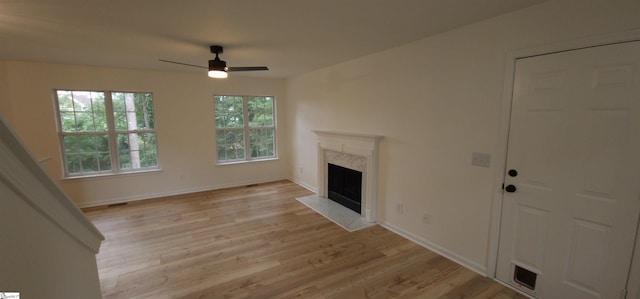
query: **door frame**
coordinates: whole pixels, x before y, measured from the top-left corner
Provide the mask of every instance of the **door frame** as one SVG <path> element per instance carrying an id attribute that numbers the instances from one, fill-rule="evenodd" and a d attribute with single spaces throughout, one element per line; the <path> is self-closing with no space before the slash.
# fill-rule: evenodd
<path id="1" fill-rule="evenodd" d="M 500 128 L 499 143 L 496 154 L 494 181 L 496 182 L 494 187 L 491 211 L 491 222 L 489 240 L 489 246 L 486 275 L 497 281 L 496 275 L 498 256 L 499 237 L 503 197 L 502 185 L 505 175 L 507 151 L 513 93 L 513 86 L 515 78 L 515 67 L 517 59 L 544 55 L 612 44 L 636 41 L 640 41 L 640 30 L 633 30 L 561 42 L 535 47 L 508 51 L 505 65 Z M 627 298 L 640 299 L 640 228 L 636 233 L 636 245 L 634 249 L 629 276 L 627 284 L 628 294 Z"/>

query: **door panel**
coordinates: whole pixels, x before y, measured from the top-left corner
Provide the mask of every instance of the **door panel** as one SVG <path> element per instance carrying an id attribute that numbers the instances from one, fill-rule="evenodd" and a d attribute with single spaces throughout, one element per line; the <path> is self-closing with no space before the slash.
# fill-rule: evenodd
<path id="1" fill-rule="evenodd" d="M 640 210 L 640 41 L 518 59 L 516 66 L 507 159 L 507 170 L 514 169 L 519 173 L 516 177 L 505 176 L 505 185 L 514 185 L 517 190 L 512 193 L 504 192 L 497 271 L 497 278 L 531 295 L 542 298 L 618 298 L 626 283 Z M 516 265 L 536 274 L 535 287 L 523 286 L 514 279 Z"/>
<path id="2" fill-rule="evenodd" d="M 568 254 L 566 282 L 576 288 L 582 289 L 583 291 L 598 294 L 602 291 L 601 283 L 602 279 L 601 275 L 604 273 L 604 265 L 606 248 L 610 238 L 611 227 L 594 222 L 577 219 L 573 219 L 572 227 L 569 234 L 570 249 Z"/>
<path id="3" fill-rule="evenodd" d="M 544 249 L 546 237 L 548 212 L 531 207 L 524 206 L 520 206 L 517 214 L 516 223 L 515 236 L 528 236 L 525 238 L 515 238 L 516 243 L 513 254 L 516 264 L 529 270 L 538 273 L 542 267 Z"/>

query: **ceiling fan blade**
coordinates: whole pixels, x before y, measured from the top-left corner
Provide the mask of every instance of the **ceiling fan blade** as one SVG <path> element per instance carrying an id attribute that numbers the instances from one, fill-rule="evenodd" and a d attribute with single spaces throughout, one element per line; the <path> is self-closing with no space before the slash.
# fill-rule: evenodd
<path id="1" fill-rule="evenodd" d="M 269 70 L 268 67 L 264 66 L 254 66 L 252 67 L 228 67 L 227 71 L 231 72 L 240 71 L 264 71 Z"/>
<path id="2" fill-rule="evenodd" d="M 208 67 L 204 66 L 196 65 L 185 63 L 180 62 L 172 61 L 161 59 L 158 60 L 162 62 L 163 62 L 176 64 L 188 66 L 201 68 L 208 69 Z"/>

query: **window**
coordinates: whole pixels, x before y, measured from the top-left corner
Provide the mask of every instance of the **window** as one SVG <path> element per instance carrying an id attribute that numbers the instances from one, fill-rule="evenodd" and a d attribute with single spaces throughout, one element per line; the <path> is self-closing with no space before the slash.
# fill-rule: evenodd
<path id="1" fill-rule="evenodd" d="M 216 137 L 218 162 L 224 163 L 276 158 L 275 125 L 275 105 L 273 97 L 265 96 L 214 96 L 215 108 Z"/>
<path id="2" fill-rule="evenodd" d="M 64 167 L 66 176 L 79 176 L 136 171 L 157 168 L 158 164 L 152 93 L 147 93 L 55 90 L 55 98 L 58 121 L 58 129 L 63 156 Z"/>

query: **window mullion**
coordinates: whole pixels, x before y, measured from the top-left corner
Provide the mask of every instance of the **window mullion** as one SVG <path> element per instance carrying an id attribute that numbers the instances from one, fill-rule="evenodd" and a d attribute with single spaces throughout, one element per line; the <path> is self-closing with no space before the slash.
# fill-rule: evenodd
<path id="1" fill-rule="evenodd" d="M 111 161 L 112 171 L 116 173 L 120 172 L 120 165 L 118 157 L 116 132 L 114 116 L 111 92 L 105 91 L 105 106 L 108 130 L 108 136 L 110 153 Z"/>
<path id="2" fill-rule="evenodd" d="M 55 103 L 54 108 L 57 116 L 56 121 L 58 134 L 58 138 L 61 150 L 60 152 L 62 157 L 61 159 L 63 164 L 62 170 L 65 177 L 69 175 L 68 165 L 66 152 L 68 150 L 65 145 L 64 138 L 66 134 L 65 133 L 62 126 L 62 118 L 60 110 L 60 101 L 58 93 L 54 89 Z"/>
<path id="3" fill-rule="evenodd" d="M 245 149 L 245 159 L 247 160 L 251 160 L 250 136 L 249 128 L 248 105 L 248 96 L 243 96 L 243 125 L 244 133 L 245 139 L 244 137 Z"/>

